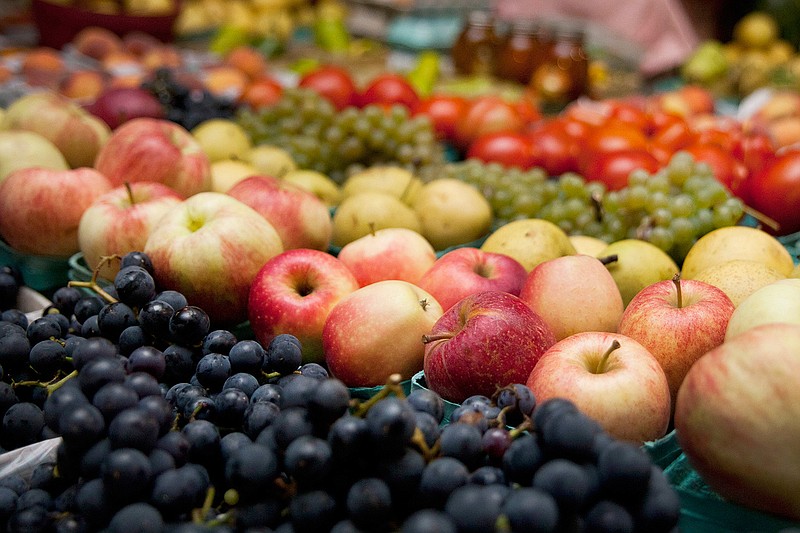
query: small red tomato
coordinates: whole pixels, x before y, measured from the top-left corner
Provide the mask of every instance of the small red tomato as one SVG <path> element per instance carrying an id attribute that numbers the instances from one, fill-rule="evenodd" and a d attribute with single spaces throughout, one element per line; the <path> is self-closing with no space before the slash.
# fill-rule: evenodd
<path id="1" fill-rule="evenodd" d="M 267 76 L 263 76 L 248 84 L 238 99 L 238 103 L 256 109 L 272 106 L 279 101 L 283 93 L 283 88 L 278 81 Z"/>
<path id="2" fill-rule="evenodd" d="M 694 143 L 696 139 L 696 135 L 691 129 L 686 121 L 682 118 L 675 115 L 663 115 L 670 118 L 660 118 L 657 126 L 651 123 L 650 142 L 660 146 L 673 152 L 690 145 Z"/>
<path id="3" fill-rule="evenodd" d="M 486 162 L 497 162 L 508 167 L 516 167 L 527 169 L 533 166 L 533 156 L 530 138 L 522 133 L 510 132 L 495 132 L 480 136 L 471 144 L 466 154 L 466 158 L 476 158 Z"/>
<path id="4" fill-rule="evenodd" d="M 773 160 L 776 154 L 776 148 L 772 138 L 765 134 L 761 133 L 751 133 L 743 136 L 737 150 L 733 152 L 734 157 L 743 162 L 748 171 L 751 175 L 762 170 L 769 163 Z"/>
<path id="5" fill-rule="evenodd" d="M 788 151 L 777 156 L 760 171 L 748 179 L 747 189 L 751 206 L 777 221 L 780 225 L 779 229 L 772 232 L 778 235 L 785 235 L 800 231 L 800 151 Z"/>
<path id="6" fill-rule="evenodd" d="M 476 139 L 483 134 L 501 131 L 508 131 L 521 132 L 525 125 L 514 105 L 499 97 L 491 95 L 477 97 L 470 101 L 465 112 L 456 124 L 456 130 L 455 141 L 458 147 L 464 150 Z"/>
<path id="7" fill-rule="evenodd" d="M 628 185 L 628 178 L 632 171 L 642 169 L 650 173 L 656 172 L 661 166 L 658 160 L 646 149 L 631 148 L 593 155 L 586 163 L 583 168 L 583 174 L 588 181 L 599 181 L 605 184 L 607 190 L 619 190 Z"/>
<path id="8" fill-rule="evenodd" d="M 348 71 L 344 68 L 333 65 L 324 65 L 309 72 L 302 76 L 298 83 L 298 87 L 308 88 L 328 99 L 338 111 L 350 105 L 354 105 L 357 94 L 357 89 L 353 80 Z"/>
<path id="9" fill-rule="evenodd" d="M 643 106 L 632 102 L 624 101 L 614 101 L 611 105 L 609 119 L 630 125 L 641 131 L 645 131 L 649 124 L 649 117 Z"/>
<path id="10" fill-rule="evenodd" d="M 468 102 L 466 98 L 455 95 L 433 95 L 422 99 L 414 110 L 414 115 L 425 115 L 429 117 L 437 134 L 440 139 L 451 141 L 455 139 L 456 131 L 456 125 L 461 116 L 465 114 L 468 106 Z"/>
<path id="11" fill-rule="evenodd" d="M 358 99 L 359 103 L 361 107 L 372 104 L 387 105 L 401 104 L 410 109 L 416 109 L 420 99 L 416 91 L 406 78 L 399 74 L 393 73 L 385 73 L 377 76 L 370 81 L 364 89 Z"/>
<path id="12" fill-rule="evenodd" d="M 550 175 L 555 176 L 571 171 L 578 171 L 578 156 L 580 149 L 580 144 L 577 139 L 568 134 L 561 123 L 549 122 L 531 132 L 528 136 L 531 142 L 533 165 L 544 168 Z"/>

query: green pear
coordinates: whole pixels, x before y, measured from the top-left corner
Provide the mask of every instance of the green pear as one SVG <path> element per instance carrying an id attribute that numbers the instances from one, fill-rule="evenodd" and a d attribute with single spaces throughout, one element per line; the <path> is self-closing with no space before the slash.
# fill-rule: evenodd
<path id="1" fill-rule="evenodd" d="M 361 192 L 369 191 L 382 192 L 400 199 L 408 205 L 413 205 L 423 184 L 413 173 L 403 168 L 389 165 L 374 165 L 349 176 L 342 185 L 342 197 L 345 198 Z"/>
<path id="2" fill-rule="evenodd" d="M 492 233 L 481 246 L 482 250 L 490 252 L 506 254 L 520 262 L 529 272 L 539 264 L 547 260 L 577 253 L 567 234 L 558 225 L 543 219 L 521 219 L 505 224 Z"/>
<path id="3" fill-rule="evenodd" d="M 312 193 L 325 203 L 329 208 L 337 206 L 341 200 L 341 190 L 338 184 L 331 178 L 325 174 L 314 170 L 306 169 L 297 169 L 287 172 L 282 178 L 283 181 L 291 183 Z"/>
<path id="4" fill-rule="evenodd" d="M 53 143 L 38 133 L 21 130 L 0 131 L 0 183 L 13 171 L 30 167 L 42 167 L 57 170 L 68 170 L 69 166 L 65 158 Z"/>
<path id="5" fill-rule="evenodd" d="M 742 260 L 732 260 L 722 263 L 712 265 L 695 275 L 693 279 L 705 282 L 717 287 L 726 293 L 737 308 L 745 298 L 757 290 L 766 285 L 786 277 L 771 267 L 758 261 Z"/>
<path id="6" fill-rule="evenodd" d="M 421 233 L 421 224 L 414 210 L 396 197 L 383 192 L 367 191 L 347 197 L 341 202 L 333 216 L 333 234 L 332 241 L 335 246 L 341 247 L 348 243 L 382 228 L 398 227 L 405 228 Z"/>
<path id="7" fill-rule="evenodd" d="M 455 178 L 443 178 L 431 181 L 422 186 L 412 205 L 422 225 L 422 234 L 433 246 L 436 250 L 443 250 L 452 246 L 472 242 L 486 235 L 490 230 L 493 219 L 492 208 L 485 196 L 474 186 Z"/>
<path id="8" fill-rule="evenodd" d="M 800 324 L 800 279 L 794 278 L 786 278 L 766 285 L 755 291 L 742 301 L 736 309 L 729 320 L 726 332 L 725 341 L 759 325 L 774 323 L 785 323 Z"/>
<path id="9" fill-rule="evenodd" d="M 637 293 L 647 286 L 660 281 L 671 279 L 679 272 L 679 267 L 668 254 L 650 242 L 638 239 L 623 239 L 610 244 L 596 256 L 601 259 L 616 257 L 613 261 L 607 262 L 606 266 L 617 284 L 626 306 Z"/>

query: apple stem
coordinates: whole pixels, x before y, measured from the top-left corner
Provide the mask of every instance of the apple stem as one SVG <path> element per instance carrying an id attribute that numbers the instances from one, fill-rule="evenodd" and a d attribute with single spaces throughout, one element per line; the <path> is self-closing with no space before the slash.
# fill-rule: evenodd
<path id="1" fill-rule="evenodd" d="M 594 373 L 597 374 L 603 373 L 608 359 L 611 353 L 621 347 L 621 345 L 618 340 L 614 339 L 611 344 L 609 348 L 605 351 L 598 363 Z"/>
<path id="2" fill-rule="evenodd" d="M 130 203 L 133 205 L 136 203 L 130 182 L 126 181 L 125 180 L 124 185 L 126 189 Z"/>
<path id="3" fill-rule="evenodd" d="M 682 292 L 680 278 L 680 271 L 673 276 L 672 280 L 676 288 L 677 304 L 677 308 L 682 308 L 683 304 L 682 299 Z"/>
<path id="4" fill-rule="evenodd" d="M 613 254 L 606 256 L 598 258 L 598 259 L 603 265 L 607 265 L 614 262 L 618 261 L 618 255 L 616 254 Z"/>
<path id="5" fill-rule="evenodd" d="M 440 340 L 444 340 L 451 339 L 454 335 L 451 333 L 441 333 L 434 335 L 422 335 L 422 343 L 426 344 Z"/>

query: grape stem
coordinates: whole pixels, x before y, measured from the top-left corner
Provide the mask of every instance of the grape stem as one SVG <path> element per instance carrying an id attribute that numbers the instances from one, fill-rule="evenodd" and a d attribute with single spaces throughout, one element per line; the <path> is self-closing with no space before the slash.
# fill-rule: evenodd
<path id="1" fill-rule="evenodd" d="M 118 260 L 122 258 L 116 254 L 101 257 L 99 263 L 93 271 L 90 281 L 77 281 L 73 280 L 69 281 L 67 285 L 70 287 L 86 288 L 92 290 L 109 303 L 114 303 L 118 301 L 101 287 L 97 281 L 99 275 L 99 271 L 105 263 L 109 263 L 116 259 Z"/>
<path id="2" fill-rule="evenodd" d="M 683 308 L 682 295 L 682 291 L 680 279 L 681 278 L 680 271 L 673 276 L 672 280 L 676 288 L 677 308 Z"/>
<path id="3" fill-rule="evenodd" d="M 355 410 L 354 415 L 362 418 L 374 404 L 386 397 L 391 393 L 392 393 L 401 398 L 405 398 L 405 395 L 400 384 L 402 380 L 402 376 L 398 373 L 394 373 L 387 378 L 386 385 L 381 388 L 377 393 L 368 399 L 362 402 L 356 402 L 357 406 Z"/>
<path id="4" fill-rule="evenodd" d="M 61 379 L 55 378 L 49 382 L 27 381 L 21 381 L 12 383 L 12 388 L 15 388 L 23 386 L 28 386 L 43 387 L 47 389 L 48 396 L 65 384 L 68 381 L 78 375 L 78 370 L 74 370 L 62 378 Z"/>
<path id="5" fill-rule="evenodd" d="M 210 511 L 215 494 L 215 490 L 214 486 L 210 486 L 207 491 L 202 507 L 192 510 L 192 522 L 195 524 L 204 524 L 209 511 Z"/>

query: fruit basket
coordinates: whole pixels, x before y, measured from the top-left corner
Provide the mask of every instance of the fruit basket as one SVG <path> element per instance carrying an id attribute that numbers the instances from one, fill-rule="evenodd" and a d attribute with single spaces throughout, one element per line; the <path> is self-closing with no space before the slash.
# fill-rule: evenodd
<path id="1" fill-rule="evenodd" d="M 39 32 L 39 45 L 60 48 L 72 40 L 80 30 L 89 26 L 97 26 L 105 28 L 121 36 L 133 31 L 139 31 L 152 35 L 164 42 L 171 42 L 174 37 L 173 28 L 180 10 L 180 1 L 173 2 L 174 8 L 171 13 L 152 15 L 129 14 L 125 9 L 125 3 L 118 0 L 120 14 L 113 14 L 94 11 L 87 8 L 87 2 L 80 0 L 73 0 L 67 5 L 63 2 L 56 3 L 48 0 L 31 0 L 31 12 L 34 23 Z"/>
<path id="2" fill-rule="evenodd" d="M 0 238 L 0 264 L 6 264 L 17 267 L 20 271 L 25 285 L 30 288 L 37 291 L 46 292 L 53 290 L 65 284 L 68 280 L 69 263 L 67 258 L 26 254 L 12 248 Z"/>

